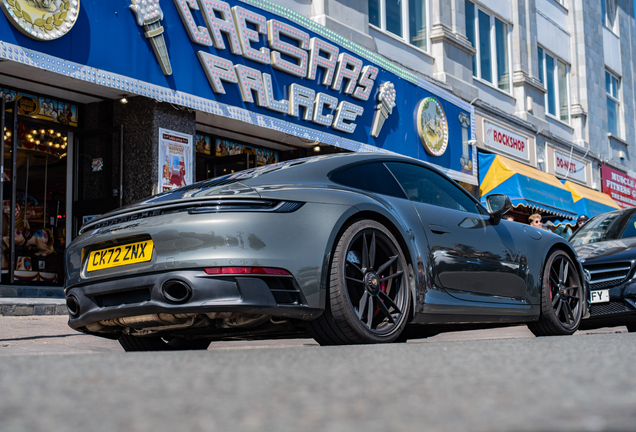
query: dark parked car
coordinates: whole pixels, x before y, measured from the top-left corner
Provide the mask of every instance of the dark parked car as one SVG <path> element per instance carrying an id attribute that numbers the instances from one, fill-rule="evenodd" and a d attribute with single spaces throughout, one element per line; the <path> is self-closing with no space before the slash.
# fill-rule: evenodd
<path id="1" fill-rule="evenodd" d="M 585 268 L 590 274 L 591 295 L 590 318 L 583 321 L 581 328 L 589 329 L 607 326 L 626 325 L 630 332 L 636 331 L 636 208 L 609 212 L 592 218 L 569 239 L 575 248 Z"/>
<path id="2" fill-rule="evenodd" d="M 378 154 L 346 154 L 308 158 L 265 166 L 171 190 L 109 213 L 86 224 L 66 251 L 66 298 L 70 315 L 69 326 L 80 331 L 119 340 L 125 350 L 189 349 L 206 348 L 211 340 L 312 336 L 322 345 L 394 342 L 438 332 L 454 324 L 474 328 L 525 322 L 536 335 L 568 335 L 576 331 L 583 315 L 587 313 L 587 295 L 583 271 L 570 244 L 552 233 L 501 219 L 511 204 L 505 195 L 488 196 L 488 210 L 450 178 L 423 162 L 404 157 Z"/>

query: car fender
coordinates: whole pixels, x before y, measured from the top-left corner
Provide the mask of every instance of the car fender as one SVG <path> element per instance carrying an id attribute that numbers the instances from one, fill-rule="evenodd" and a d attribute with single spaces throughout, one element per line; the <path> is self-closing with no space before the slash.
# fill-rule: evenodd
<path id="1" fill-rule="evenodd" d="M 421 267 L 426 268 L 424 261 L 429 255 L 422 249 L 427 247 L 426 236 L 419 221 L 410 201 L 401 199 L 397 203 L 393 200 L 388 200 L 381 196 L 372 194 L 368 196 L 356 194 L 357 202 L 352 202 L 352 207 L 343 213 L 330 234 L 325 253 L 325 260 L 323 264 L 323 276 L 320 287 L 321 295 L 321 305 L 324 306 L 330 275 L 329 269 L 332 255 L 339 237 L 353 219 L 371 219 L 378 220 L 386 225 L 386 221 L 391 224 L 388 228 L 396 237 L 405 254 L 408 263 L 409 281 L 409 287 L 411 291 L 411 315 L 416 309 L 416 300 L 418 296 L 418 290 L 425 290 L 426 277 L 413 269 Z M 397 211 L 396 204 L 407 209 L 413 219 L 408 221 L 402 216 L 406 211 Z"/>
<path id="2" fill-rule="evenodd" d="M 527 226 L 521 225 L 520 228 L 525 234 L 525 239 L 529 252 L 528 270 L 533 277 L 528 279 L 527 300 L 529 304 L 540 304 L 544 270 L 547 258 L 552 251 L 558 248 L 568 253 L 577 267 L 577 271 L 580 276 L 584 295 L 584 317 L 588 311 L 589 295 L 589 284 L 586 278 L 582 265 L 574 248 L 565 240 L 561 237 L 548 231 L 538 229 Z M 539 256 L 541 259 L 534 259 Z M 540 234 L 540 237 L 535 234 Z"/>

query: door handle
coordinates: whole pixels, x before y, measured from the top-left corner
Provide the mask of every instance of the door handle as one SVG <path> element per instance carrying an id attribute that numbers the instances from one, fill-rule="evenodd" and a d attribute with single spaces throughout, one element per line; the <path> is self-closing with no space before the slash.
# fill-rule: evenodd
<path id="1" fill-rule="evenodd" d="M 450 230 L 444 226 L 432 224 L 429 224 L 429 227 L 432 232 L 437 234 L 441 234 L 450 233 Z"/>

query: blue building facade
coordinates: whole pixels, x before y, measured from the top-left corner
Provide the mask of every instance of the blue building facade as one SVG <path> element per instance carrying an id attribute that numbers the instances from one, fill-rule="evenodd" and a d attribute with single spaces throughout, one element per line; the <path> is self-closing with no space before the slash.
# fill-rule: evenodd
<path id="1" fill-rule="evenodd" d="M 49 232 L 49 248 L 27 248 L 28 240 L 16 239 L 14 255 L 5 246 L 3 271 L 13 282 L 60 284 L 64 275 L 58 259 L 83 222 L 104 212 L 162 190 L 247 167 L 314 154 L 348 151 L 394 152 L 432 163 L 475 193 L 478 180 L 474 110 L 472 105 L 452 94 L 447 87 L 403 67 L 288 8 L 264 0 L 137 0 L 112 2 L 56 0 L 43 7 L 36 2 L 3 0 L 0 34 L 0 85 L 5 104 L 5 150 L 16 149 L 17 162 L 5 158 L 5 213 L 23 211 L 22 223 Z"/>

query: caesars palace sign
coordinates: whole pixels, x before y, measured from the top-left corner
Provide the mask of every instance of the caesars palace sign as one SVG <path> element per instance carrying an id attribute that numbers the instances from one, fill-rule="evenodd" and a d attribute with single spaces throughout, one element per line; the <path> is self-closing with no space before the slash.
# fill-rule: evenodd
<path id="1" fill-rule="evenodd" d="M 268 20 L 263 16 L 240 6 L 230 7 L 227 2 L 211 0 L 174 0 L 183 24 L 192 42 L 204 46 L 213 46 L 218 50 L 228 50 L 232 53 L 292 75 L 312 81 L 316 80 L 318 67 L 324 70 L 320 84 L 335 91 L 343 90 L 344 94 L 361 101 L 368 101 L 379 71 L 377 67 L 363 64 L 362 60 L 347 53 L 340 53 L 338 47 L 316 37 L 310 38 L 308 33 L 275 19 Z M 216 93 L 225 94 L 225 83 L 238 85 L 242 99 L 247 103 L 255 103 L 272 111 L 298 117 L 303 108 L 302 119 L 351 134 L 356 128 L 354 120 L 364 112 L 363 108 L 346 100 L 340 101 L 335 97 L 294 83 L 289 86 L 287 100 L 275 100 L 271 75 L 241 64 L 234 65 L 230 60 L 200 50 L 197 54 L 212 89 Z M 132 1 L 131 10 L 135 13 L 138 25 L 147 27 L 146 37 L 152 38 L 161 33 L 160 26 L 148 26 L 148 22 L 160 20 L 163 14 L 158 0 Z M 164 74 L 171 74 L 169 62 L 155 49 Z M 202 14 L 207 27 L 197 26 L 192 15 L 195 10 Z M 384 105 L 394 104 L 395 97 L 388 88 Z M 251 44 L 260 43 L 261 35 L 269 44 L 256 49 Z M 335 110 L 335 115 L 324 113 L 325 109 Z"/>
<path id="2" fill-rule="evenodd" d="M 214 46 L 217 55 L 224 51 L 275 69 L 307 82 L 313 82 L 313 89 L 294 82 L 288 85 L 285 92 L 286 98 L 276 100 L 274 91 L 277 80 L 270 74 L 200 49 L 196 54 L 212 91 L 217 94 L 226 94 L 227 86 L 238 86 L 242 100 L 274 112 L 350 134 L 356 130 L 356 119 L 364 113 L 363 103 L 369 100 L 380 72 L 379 68 L 341 50 L 337 46 L 280 20 L 271 19 L 241 6 L 230 6 L 227 2 L 216 0 L 173 0 L 184 28 L 193 44 L 205 47 Z M 80 0 L 0 0 L 0 5 L 10 22 L 24 34 L 34 39 L 43 41 L 57 39 L 70 31 L 79 16 Z M 170 56 L 164 39 L 162 22 L 164 15 L 159 0 L 131 0 L 130 8 L 138 25 L 144 29 L 144 35 L 149 41 L 164 75 L 172 75 Z M 440 156 L 445 152 L 448 142 L 448 122 L 443 108 L 435 98 L 427 97 L 418 103 L 417 112 L 418 134 L 426 151 L 432 156 Z M 377 138 L 385 121 L 391 114 L 396 104 L 396 90 L 392 82 L 386 81 L 379 85 L 371 135 Z M 469 166 L 468 151 L 463 149 L 462 165 Z M 460 121 L 464 130 L 471 124 L 461 114 Z M 205 22 L 205 26 L 198 26 L 197 22 Z"/>

